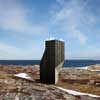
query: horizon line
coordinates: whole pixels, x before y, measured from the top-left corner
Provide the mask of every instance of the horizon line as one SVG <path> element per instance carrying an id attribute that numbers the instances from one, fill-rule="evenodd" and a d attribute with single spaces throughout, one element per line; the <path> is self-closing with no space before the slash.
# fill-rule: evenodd
<path id="1" fill-rule="evenodd" d="M 42 60 L 40 59 L 0 59 L 1 60 Z M 100 60 L 100 59 L 91 59 L 85 58 L 87 59 L 64 59 L 67 60 Z"/>

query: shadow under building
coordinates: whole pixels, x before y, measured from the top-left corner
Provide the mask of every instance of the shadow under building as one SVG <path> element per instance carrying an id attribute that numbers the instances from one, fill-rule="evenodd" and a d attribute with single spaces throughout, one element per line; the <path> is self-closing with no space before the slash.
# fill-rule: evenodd
<path id="1" fill-rule="evenodd" d="M 41 83 L 51 84 L 55 84 L 58 82 L 58 78 L 59 76 L 58 75 L 64 63 L 64 54 L 65 56 L 64 51 L 64 43 L 63 41 L 55 40 L 49 40 L 45 42 L 45 50 L 42 58 L 40 62 L 40 79 Z"/>

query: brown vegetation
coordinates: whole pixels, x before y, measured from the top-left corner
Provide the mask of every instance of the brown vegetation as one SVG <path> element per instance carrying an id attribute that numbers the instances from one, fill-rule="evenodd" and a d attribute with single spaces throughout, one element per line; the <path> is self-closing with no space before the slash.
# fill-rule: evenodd
<path id="1" fill-rule="evenodd" d="M 34 94 L 31 93 L 37 94 L 36 95 L 38 94 L 43 96 L 43 92 L 45 95 L 43 100 L 47 100 L 49 97 L 49 100 L 54 100 L 53 98 L 59 99 L 60 98 L 62 100 L 67 100 L 64 98 L 74 98 L 73 96 L 66 94 L 57 90 L 52 86 L 41 84 L 36 80 L 39 80 L 40 79 L 39 74 L 39 67 L 38 65 L 32 66 L 24 66 L 26 67 L 20 66 L 6 66 L 0 65 L 0 96 L 1 94 L 12 93 L 16 93 L 13 95 L 20 93 L 20 94 L 29 95 L 29 96 Z M 60 72 L 59 76 L 59 80 L 57 84 L 55 85 L 62 87 L 66 89 L 70 89 L 82 92 L 91 93 L 96 95 L 100 95 L 100 83 L 99 72 L 92 72 L 88 70 L 81 69 L 69 68 L 65 68 Z M 29 81 L 20 79 L 13 77 L 15 73 L 16 74 L 18 73 L 26 73 L 30 75 L 34 81 L 34 82 Z M 74 99 L 67 99 L 70 100 L 76 100 Z M 77 96 L 76 98 L 78 98 Z M 78 100 L 80 100 L 79 98 Z"/>

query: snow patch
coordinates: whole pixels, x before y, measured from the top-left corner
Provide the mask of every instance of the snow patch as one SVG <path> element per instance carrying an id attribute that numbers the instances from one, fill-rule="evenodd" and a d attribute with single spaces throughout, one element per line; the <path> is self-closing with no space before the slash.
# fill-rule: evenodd
<path id="1" fill-rule="evenodd" d="M 51 37 L 47 40 L 55 40 L 55 37 Z"/>
<path id="2" fill-rule="evenodd" d="M 87 70 L 88 69 L 87 65 L 86 67 L 77 67 L 74 69 L 82 69 Z"/>
<path id="3" fill-rule="evenodd" d="M 31 78 L 28 74 L 24 73 L 18 73 L 20 74 L 15 74 L 16 77 L 27 79 L 31 80 Z"/>
<path id="4" fill-rule="evenodd" d="M 95 72 L 100 72 L 100 70 L 91 70 L 89 71 L 95 71 L 93 72 L 97 71 Z"/>
<path id="5" fill-rule="evenodd" d="M 63 91 L 68 93 L 69 94 L 76 96 L 87 96 L 96 98 L 100 98 L 100 96 L 87 93 L 78 92 L 73 90 L 65 89 L 60 87 L 56 87 L 59 89 Z"/>
<path id="6" fill-rule="evenodd" d="M 65 40 L 61 38 L 58 40 L 63 41 Z"/>
<path id="7" fill-rule="evenodd" d="M 51 37 L 47 39 L 46 40 L 46 41 L 51 40 L 56 40 L 65 41 L 61 38 Z"/>

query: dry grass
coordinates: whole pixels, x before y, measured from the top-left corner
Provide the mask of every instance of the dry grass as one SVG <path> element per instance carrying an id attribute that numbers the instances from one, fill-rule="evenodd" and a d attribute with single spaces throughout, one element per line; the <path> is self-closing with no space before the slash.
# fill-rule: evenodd
<path id="1" fill-rule="evenodd" d="M 64 87 L 62 88 L 76 90 L 82 92 L 90 93 L 98 95 L 100 95 L 100 87 L 96 87 L 95 85 L 84 84 L 74 83 L 72 84 L 67 82 L 63 82 L 62 80 L 63 76 L 60 75 L 59 78 L 59 82 L 55 85 L 57 86 Z M 12 67 L 6 68 L 8 67 L 2 68 L 0 66 L 0 80 L 7 80 L 5 79 L 9 80 L 13 79 L 12 75 L 16 73 L 16 70 L 20 72 L 24 72 L 27 73 L 27 68 L 22 67 L 14 68 L 10 68 Z M 87 78 L 91 78 L 100 79 L 100 78 L 95 75 L 91 75 L 89 76 L 87 72 L 87 74 L 85 73 L 81 73 L 80 76 L 80 78 L 84 79 Z M 28 74 L 31 76 L 32 76 L 33 79 L 36 80 L 38 79 L 39 81 L 40 76 L 39 78 L 39 74 L 35 73 L 32 73 L 34 72 L 32 71 L 33 72 Z M 0 90 L 4 88 L 7 88 L 7 84 L 3 83 L 0 82 Z M 14 85 L 15 84 L 9 84 L 8 86 L 11 88 L 15 88 Z M 30 72 L 31 72 L 31 70 L 33 69 L 29 69 L 28 67 L 29 72 Z M 66 73 L 65 77 L 67 75 L 68 76 L 66 72 L 65 75 Z"/>

